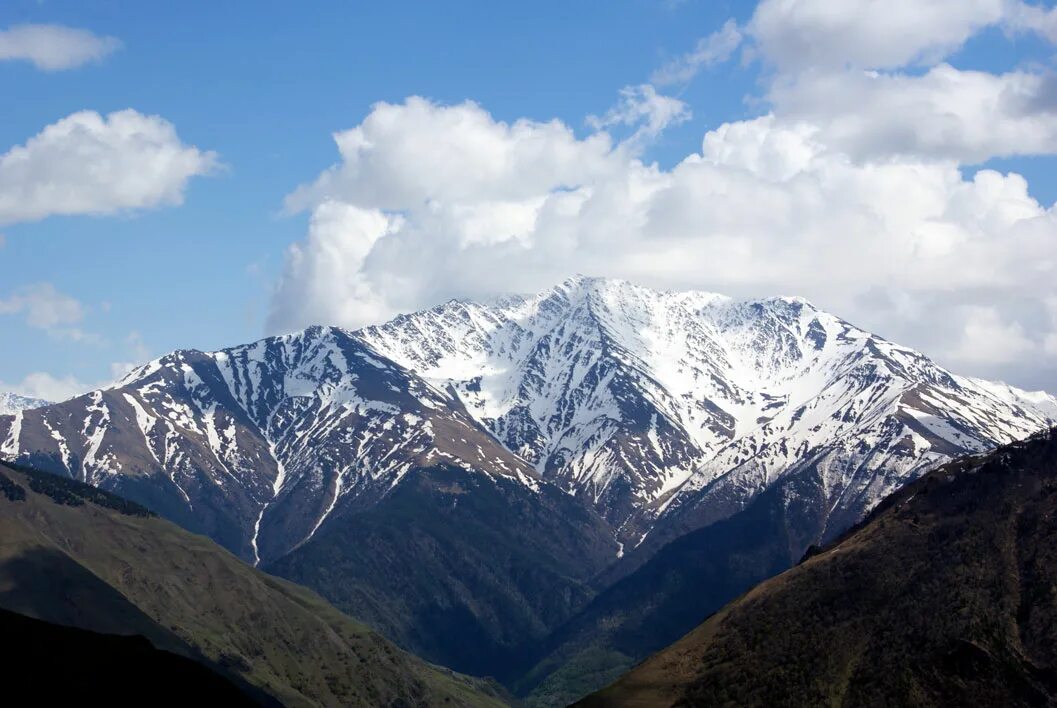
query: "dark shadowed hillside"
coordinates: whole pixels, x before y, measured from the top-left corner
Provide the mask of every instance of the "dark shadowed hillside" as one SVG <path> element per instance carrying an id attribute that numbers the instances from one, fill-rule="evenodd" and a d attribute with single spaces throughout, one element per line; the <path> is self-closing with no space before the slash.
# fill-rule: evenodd
<path id="1" fill-rule="evenodd" d="M 729 601 L 760 582 L 793 566 L 812 542 L 822 535 L 826 519 L 816 477 L 809 472 L 786 480 L 759 495 L 747 508 L 731 517 L 685 535 L 665 546 L 638 570 L 603 591 L 586 608 L 536 648 L 529 661 L 533 666 L 514 686 L 530 705 L 547 706 L 565 705 L 609 683 L 640 660 L 680 638 Z"/>
<path id="2" fill-rule="evenodd" d="M 851 706 L 876 705 L 962 706 L 967 705 L 1052 706 L 1057 699 L 1057 431 L 1050 431 L 982 457 L 961 459 L 929 474 L 887 499 L 869 520 L 832 547 L 742 596 L 676 643 L 644 662 L 610 687 L 582 701 L 582 706 L 753 705 Z"/>
<path id="3" fill-rule="evenodd" d="M 251 696 L 239 690 L 234 684 L 195 661 L 155 648 L 145 637 L 108 635 L 58 625 L 0 610 L 0 664 L 5 674 L 24 686 L 32 686 L 35 705 L 69 705 L 74 702 L 113 706 L 184 705 L 191 700 L 231 706 L 280 705 L 264 696 Z"/>
<path id="4" fill-rule="evenodd" d="M 338 612 L 312 592 L 253 569 L 205 537 L 193 535 L 131 503 L 78 482 L 43 473 L 0 465 L 0 608 L 59 625 L 115 635 L 140 635 L 156 647 L 205 664 L 256 693 L 266 694 L 289 706 L 346 705 L 375 706 L 482 706 L 503 704 L 485 684 L 428 664 L 400 650 L 374 632 Z M 127 670 L 116 663 L 113 671 Z"/>
<path id="5" fill-rule="evenodd" d="M 413 472 L 391 494 L 370 510 L 337 518 L 318 536 L 265 569 L 316 590 L 342 610 L 365 621 L 416 654 L 466 673 L 500 677 L 510 664 L 510 655 L 522 643 L 542 636 L 585 604 L 593 594 L 587 582 L 610 557 L 610 540 L 605 537 L 596 514 L 553 487 L 543 485 L 529 497 L 516 481 L 484 478 L 453 466 L 442 465 Z"/>

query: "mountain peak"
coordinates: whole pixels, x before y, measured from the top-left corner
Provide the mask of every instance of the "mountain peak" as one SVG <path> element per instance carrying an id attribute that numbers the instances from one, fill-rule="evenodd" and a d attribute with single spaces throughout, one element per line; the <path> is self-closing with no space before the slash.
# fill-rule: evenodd
<path id="1" fill-rule="evenodd" d="M 50 402 L 42 399 L 24 396 L 10 392 L 0 392 L 0 415 L 6 415 L 18 412 L 42 407 L 50 404 Z"/>
<path id="2" fill-rule="evenodd" d="M 727 498 L 749 497 L 808 459 L 835 457 L 824 484 L 853 517 L 905 478 L 955 451 L 971 451 L 1026 435 L 1057 415 L 1015 390 L 988 390 L 970 381 L 960 382 L 925 356 L 867 333 L 795 296 L 740 300 L 702 291 L 663 292 L 618 279 L 576 275 L 537 295 L 485 303 L 462 303 L 413 314 L 356 333 L 386 356 L 442 388 L 454 391 L 468 411 L 505 445 L 571 493 L 588 495 L 625 534 L 653 515 L 675 513 L 724 478 Z M 851 460 L 863 463 L 873 454 L 873 465 L 889 470 L 888 476 L 856 480 Z M 864 440 L 861 447 L 873 453 L 845 453 L 842 440 Z"/>

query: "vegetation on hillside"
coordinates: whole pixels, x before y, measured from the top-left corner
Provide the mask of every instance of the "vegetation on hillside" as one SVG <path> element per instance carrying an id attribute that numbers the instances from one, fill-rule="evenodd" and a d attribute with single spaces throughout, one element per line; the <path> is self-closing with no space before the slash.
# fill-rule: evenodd
<path id="1" fill-rule="evenodd" d="M 583 706 L 696 705 L 723 706 L 1001 705 L 1042 706 L 1057 702 L 1057 430 L 1002 448 L 987 457 L 963 459 L 939 469 L 896 493 L 868 522 L 832 546 L 736 600 L 677 643 L 649 659 L 612 686 L 582 702 Z"/>
<path id="2" fill-rule="evenodd" d="M 49 621 L 98 632 L 145 635 L 155 646 L 204 662 L 221 673 L 268 694 L 288 706 L 496 706 L 504 703 L 491 685 L 428 664 L 404 652 L 374 632 L 337 611 L 312 592 L 253 569 L 206 538 L 189 533 L 164 520 L 112 507 L 105 497 L 83 496 L 79 505 L 69 505 L 64 489 L 77 496 L 78 487 L 45 484 L 38 493 L 34 473 L 5 467 L 0 471 L 15 483 L 28 488 L 24 502 L 0 501 L 0 607 Z"/>

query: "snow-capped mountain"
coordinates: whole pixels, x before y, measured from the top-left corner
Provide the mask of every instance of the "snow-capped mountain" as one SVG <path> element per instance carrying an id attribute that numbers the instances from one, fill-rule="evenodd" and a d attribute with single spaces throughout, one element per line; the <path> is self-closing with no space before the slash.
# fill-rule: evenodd
<path id="1" fill-rule="evenodd" d="M 50 404 L 50 402 L 42 399 L 28 397 L 13 393 L 0 391 L 0 415 L 7 415 L 16 413 L 18 411 L 42 407 Z"/>
<path id="2" fill-rule="evenodd" d="M 659 292 L 621 281 L 577 277 L 537 296 L 500 299 L 492 303 L 453 302 L 359 331 L 359 336 L 380 352 L 439 387 L 453 389 L 469 411 L 505 445 L 571 494 L 588 498 L 617 529 L 620 540 L 639 543 L 659 517 L 699 516 L 691 527 L 727 515 L 780 478 L 813 466 L 832 504 L 833 526 L 845 528 L 887 493 L 925 469 L 958 454 L 983 450 L 1027 435 L 1057 420 L 1057 398 L 953 375 L 919 353 L 883 340 L 795 297 L 743 301 L 705 292 Z"/>
<path id="3" fill-rule="evenodd" d="M 955 455 L 988 449 L 1057 422 L 1057 399 L 949 373 L 921 354 L 870 334 L 795 297 L 742 301 L 703 292 L 660 292 L 613 280 L 574 278 L 538 295 L 477 303 L 455 301 L 356 332 L 320 327 L 215 352 L 177 351 L 133 371 L 115 385 L 57 404 L 0 415 L 0 456 L 71 476 L 133 499 L 193 531 L 205 533 L 244 559 L 307 585 L 414 651 L 459 670 L 497 675 L 529 640 L 541 640 L 590 602 L 600 588 L 638 567 L 667 541 L 754 508 L 781 518 L 779 570 L 809 545 L 844 530 L 893 489 Z"/>
<path id="4" fill-rule="evenodd" d="M 540 478 L 534 468 L 504 448 L 464 408 L 459 398 L 385 358 L 350 332 L 316 326 L 296 334 L 214 352 L 178 351 L 138 369 L 114 385 L 59 404 L 0 417 L 0 456 L 60 474 L 69 475 L 136 501 L 191 530 L 206 534 L 247 561 L 314 588 L 344 610 L 434 662 L 491 675 L 517 643 L 543 636 L 589 600 L 593 593 L 589 581 L 610 564 L 619 548 L 608 525 L 587 505 Z"/>
<path id="5" fill-rule="evenodd" d="M 311 537 L 338 505 L 368 504 L 396 485 L 408 471 L 445 461 L 489 475 L 514 477 L 529 489 L 536 485 L 536 471 L 500 446 L 464 410 L 457 399 L 382 358 L 346 331 L 315 327 L 301 333 L 216 352 L 178 351 L 133 371 L 115 385 L 59 404 L 0 417 L 0 455 L 33 463 L 136 499 L 194 530 L 205 532 L 253 562 L 278 556 Z"/>
<path id="6" fill-rule="evenodd" d="M 576 277 L 538 295 L 482 303 L 455 301 L 355 332 L 323 327 L 212 353 L 181 350 L 134 371 L 115 385 L 63 403 L 0 417 L 0 455 L 25 459 L 138 498 L 192 529 L 203 531 L 253 561 L 278 557 L 310 538 L 337 508 L 365 508 L 384 496 L 407 472 L 443 461 L 493 476 L 508 477 L 530 490 L 555 486 L 596 510 L 611 524 L 616 542 L 637 546 L 658 523 L 683 532 L 731 514 L 780 479 L 809 473 L 824 492 L 834 533 L 849 526 L 884 495 L 939 461 L 1017 439 L 1057 421 L 1057 398 L 951 374 L 920 353 L 888 342 L 794 297 L 743 301 L 705 292 L 660 292 L 617 280 Z"/>

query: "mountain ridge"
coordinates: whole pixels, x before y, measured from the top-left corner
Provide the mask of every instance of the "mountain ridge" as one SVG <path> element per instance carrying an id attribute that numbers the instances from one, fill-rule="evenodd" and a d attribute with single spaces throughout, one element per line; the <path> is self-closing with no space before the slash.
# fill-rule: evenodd
<path id="1" fill-rule="evenodd" d="M 935 465 L 1027 435 L 1057 420 L 1057 398 L 953 374 L 912 349 L 889 342 L 795 297 L 739 300 L 704 292 L 659 292 L 621 281 L 580 277 L 532 296 L 506 296 L 484 304 L 457 300 L 355 332 L 323 326 L 212 352 L 180 350 L 135 369 L 115 385 L 54 405 L 0 417 L 0 455 L 79 479 L 131 499 L 192 531 L 208 535 L 240 558 L 315 588 L 336 604 L 427 659 L 462 670 L 497 674 L 589 605 L 597 594 L 639 569 L 671 541 L 741 513 L 771 489 L 779 504 L 806 510 L 786 525 L 785 564 L 857 522 L 882 498 Z M 474 641 L 453 641 L 455 625 Z"/>
<path id="2" fill-rule="evenodd" d="M 592 495 L 601 514 L 619 529 L 618 541 L 639 544 L 656 521 L 683 508 L 715 504 L 719 490 L 704 491 L 725 476 L 740 504 L 827 440 L 881 438 L 886 459 L 873 465 L 899 467 L 897 478 L 836 509 L 853 520 L 903 480 L 952 455 L 1015 439 L 1057 420 L 1057 398 L 951 374 L 921 354 L 868 333 L 793 296 L 740 301 L 708 292 L 658 292 L 620 281 L 579 276 L 535 296 L 498 298 L 491 304 L 455 301 L 358 331 L 374 348 L 437 385 L 450 386 L 463 399 L 467 409 L 509 449 L 532 461 L 541 474 L 571 493 Z M 708 518 L 678 525 L 681 530 L 707 523 Z M 898 455 L 900 444 L 914 445 L 910 455 Z M 844 488 L 850 480 L 842 475 L 831 482 Z M 923 459 L 921 465 L 906 465 L 901 458 Z"/>
<path id="3" fill-rule="evenodd" d="M 1050 429 L 986 454 L 964 457 L 932 471 L 885 499 L 865 521 L 828 547 L 815 550 L 796 567 L 751 589 L 667 648 L 649 658 L 607 688 L 581 701 L 577 706 L 758 705 L 855 705 L 872 704 L 941 706 L 978 705 L 1044 706 L 1057 701 L 1057 613 L 1053 588 L 1057 573 L 1054 515 L 1057 504 L 1057 429 Z"/>

